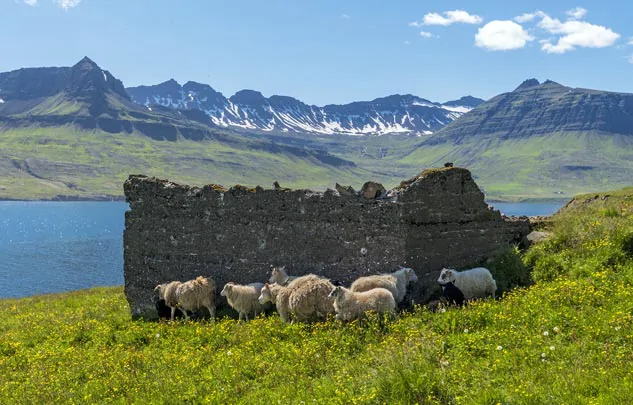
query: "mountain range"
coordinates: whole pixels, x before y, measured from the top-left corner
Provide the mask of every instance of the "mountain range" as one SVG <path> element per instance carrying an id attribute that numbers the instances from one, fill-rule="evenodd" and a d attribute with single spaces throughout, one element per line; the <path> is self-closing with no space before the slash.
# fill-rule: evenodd
<path id="1" fill-rule="evenodd" d="M 392 186 L 427 167 L 438 167 L 449 161 L 471 170 L 489 198 L 517 199 L 528 198 L 565 198 L 571 194 L 630 185 L 633 171 L 633 95 L 629 94 L 567 87 L 552 81 L 527 80 L 515 89 L 485 101 L 470 96 L 446 103 L 436 103 L 411 95 L 398 95 L 341 105 L 312 106 L 287 96 L 265 97 L 257 91 L 243 90 L 228 98 L 207 85 L 191 82 L 181 85 L 172 79 L 159 85 L 125 88 L 122 82 L 87 57 L 71 67 L 25 68 L 0 74 L 0 198 L 93 198 L 96 194 L 121 195 L 121 185 L 129 173 L 153 175 L 191 184 L 269 184 L 278 179 L 284 186 L 322 189 L 340 183 L 358 186 L 370 178 Z"/>
<path id="2" fill-rule="evenodd" d="M 132 100 L 149 108 L 156 105 L 182 110 L 200 110 L 207 114 L 211 125 L 261 131 L 274 132 L 361 135 L 377 135 L 397 133 L 429 134 L 445 126 L 484 101 L 471 96 L 441 104 L 411 95 L 393 95 L 369 101 L 363 101 L 342 105 L 328 105 L 321 107 L 306 104 L 292 97 L 274 95 L 268 98 L 264 97 L 260 92 L 252 90 L 242 90 L 227 98 L 208 85 L 190 81 L 181 85 L 173 79 L 157 85 L 133 87 L 126 89 Z"/>

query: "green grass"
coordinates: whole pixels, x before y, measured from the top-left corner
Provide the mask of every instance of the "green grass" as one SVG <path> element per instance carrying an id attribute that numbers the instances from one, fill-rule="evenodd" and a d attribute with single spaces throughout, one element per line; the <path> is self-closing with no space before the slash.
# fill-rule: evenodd
<path id="1" fill-rule="evenodd" d="M 4 131 L 0 137 L 0 198 L 50 198 L 58 194 L 82 196 L 89 196 L 97 194 L 122 195 L 122 185 L 129 174 L 142 174 L 164 178 L 183 183 L 200 186 L 211 183 L 217 183 L 229 186 L 236 184 L 271 186 L 276 179 L 286 187 L 319 189 L 332 188 L 336 182 L 352 184 L 359 189 L 365 179 L 374 179 L 396 183 L 397 179 L 384 175 L 375 176 L 373 172 L 362 168 L 339 168 L 324 165 L 313 157 L 300 157 L 287 152 L 275 153 L 252 147 L 252 141 L 245 141 L 231 144 L 213 140 L 198 142 L 183 140 L 176 142 L 157 141 L 137 134 L 109 134 L 101 131 L 93 132 L 79 131 L 71 126 L 57 128 L 30 128 Z M 26 160 L 35 176 L 15 167 L 12 162 L 22 163 Z"/>
<path id="2" fill-rule="evenodd" d="M 576 194 L 595 190 L 599 191 L 630 185 L 633 177 L 633 161 L 629 158 L 633 146 L 633 137 L 592 132 L 582 133 L 559 133 L 545 136 L 504 140 L 478 137 L 456 145 L 451 143 L 425 144 L 417 137 L 395 136 L 368 137 L 258 134 L 247 137 L 227 133 L 225 139 L 196 142 L 181 139 L 177 142 L 156 141 L 139 134 L 113 134 L 80 130 L 70 125 L 56 128 L 38 127 L 0 130 L 0 198 L 39 199 L 59 195 L 90 196 L 98 194 L 122 196 L 122 184 L 129 174 L 144 174 L 198 186 L 210 183 L 270 186 L 276 180 L 286 187 L 322 190 L 333 187 L 338 182 L 359 189 L 366 180 L 380 181 L 389 189 L 428 168 L 441 167 L 448 161 L 469 169 L 489 200 L 506 201 L 567 199 Z M 327 150 L 330 154 L 356 163 L 354 168 L 328 166 L 312 157 L 298 157 L 286 151 L 274 153 L 256 146 L 270 141 L 312 149 Z M 11 162 L 23 162 L 28 159 L 37 178 L 17 168 Z M 591 170 L 569 169 L 575 166 L 590 166 Z"/>
<path id="3" fill-rule="evenodd" d="M 412 150 L 403 160 L 433 167 L 441 166 L 444 161 L 453 161 L 455 165 L 468 168 L 473 174 L 479 186 L 483 188 L 488 199 L 517 201 L 529 199 L 568 199 L 574 195 L 591 191 L 601 191 L 630 186 L 633 175 L 633 161 L 630 157 L 633 149 L 633 137 L 615 134 L 604 134 L 593 132 L 558 133 L 541 136 L 501 140 L 500 134 L 488 137 L 480 137 L 463 140 L 460 144 L 442 143 L 435 145 L 422 144 Z M 574 166 L 590 166 L 590 170 L 573 170 Z"/>
<path id="4" fill-rule="evenodd" d="M 494 274 L 508 279 L 509 268 L 528 267 L 535 284 L 506 293 L 499 301 L 485 300 L 464 308 L 431 313 L 421 308 L 384 325 L 377 321 L 342 325 L 332 322 L 310 325 L 285 325 L 276 316 L 261 317 L 246 324 L 223 318 L 214 324 L 207 321 L 148 322 L 132 321 L 121 287 L 100 288 L 63 294 L 0 301 L 0 403 L 225 403 L 414 404 L 627 404 L 633 396 L 633 237 L 633 188 L 610 193 L 606 200 L 583 195 L 545 226 L 555 236 L 522 254 L 510 251 L 490 266 Z"/>

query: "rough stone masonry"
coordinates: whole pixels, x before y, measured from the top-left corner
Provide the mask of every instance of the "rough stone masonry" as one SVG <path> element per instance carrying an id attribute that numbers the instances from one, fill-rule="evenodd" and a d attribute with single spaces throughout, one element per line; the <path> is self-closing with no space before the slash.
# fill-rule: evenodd
<path id="1" fill-rule="evenodd" d="M 227 305 L 218 292 L 229 280 L 239 283 L 264 282 L 268 278 L 271 265 L 284 265 L 291 276 L 313 273 L 336 279 L 348 285 L 359 276 L 396 271 L 399 265 L 414 268 L 419 277 L 410 297 L 416 303 L 423 304 L 439 291 L 436 280 L 442 267 L 458 268 L 486 260 L 513 243 L 519 243 L 529 231 L 528 220 L 505 220 L 498 211 L 489 209 L 480 190 L 467 169 L 448 167 L 427 170 L 377 198 L 367 198 L 361 194 L 341 195 L 336 191 L 315 192 L 309 190 L 269 189 L 236 186 L 228 189 L 215 185 L 192 187 L 154 178 L 133 175 L 124 183 L 124 191 L 131 210 L 125 213 L 124 250 L 125 293 L 134 318 L 154 319 L 158 316 L 154 288 L 157 284 L 174 280 L 186 281 L 199 275 L 210 276 L 216 281 L 218 306 Z"/>

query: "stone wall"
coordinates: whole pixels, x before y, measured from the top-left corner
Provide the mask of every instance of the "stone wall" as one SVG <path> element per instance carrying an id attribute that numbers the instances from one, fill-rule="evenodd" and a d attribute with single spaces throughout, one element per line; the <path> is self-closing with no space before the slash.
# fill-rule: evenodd
<path id="1" fill-rule="evenodd" d="M 413 289 L 411 297 L 415 303 L 424 303 L 439 291 L 436 280 L 441 267 L 462 267 L 485 260 L 510 244 L 519 243 L 529 231 L 528 220 L 504 220 L 498 211 L 490 210 L 469 171 L 460 167 L 426 171 L 373 200 L 357 195 L 340 195 L 337 191 L 315 192 L 308 190 L 265 190 L 260 187 L 251 190 L 239 185 L 227 190 L 215 185 L 197 188 L 143 176 L 130 176 L 123 186 L 131 210 L 126 213 L 124 239 L 124 267 L 125 291 L 133 317 L 156 318 L 156 299 L 153 289 L 157 284 L 173 280 L 187 280 L 200 275 L 209 275 L 216 281 L 218 289 L 218 306 L 227 305 L 219 296 L 219 291 L 226 282 L 248 283 L 267 280 L 271 265 L 284 265 L 291 275 L 315 273 L 350 284 L 357 276 L 396 271 L 400 265 L 414 268 L 420 279 Z"/>

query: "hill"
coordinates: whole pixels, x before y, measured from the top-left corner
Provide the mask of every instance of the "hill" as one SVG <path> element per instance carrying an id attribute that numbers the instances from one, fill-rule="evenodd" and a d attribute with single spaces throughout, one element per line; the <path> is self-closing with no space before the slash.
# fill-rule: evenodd
<path id="1" fill-rule="evenodd" d="M 163 107 L 149 108 L 132 102 L 120 81 L 87 57 L 71 67 L 47 68 L 28 68 L 0 74 L 0 198 L 25 199 L 44 198 L 121 198 L 121 185 L 130 173 L 153 174 L 196 184 L 213 182 L 229 184 L 240 183 L 270 185 L 276 179 L 293 186 L 311 185 L 324 188 L 338 181 L 347 181 L 365 176 L 366 170 L 357 169 L 355 163 L 332 155 L 318 146 L 307 148 L 295 142 L 280 143 L 214 127 L 204 113 L 196 110 L 179 111 Z"/>
<path id="2" fill-rule="evenodd" d="M 433 165 L 447 160 L 470 169 L 479 176 L 487 194 L 519 199 L 526 197 L 558 198 L 592 190 L 600 190 L 630 185 L 633 177 L 633 94 L 617 93 L 594 90 L 570 88 L 551 81 L 540 83 L 534 79 L 526 81 L 513 91 L 499 95 L 481 104 L 462 117 L 416 145 L 404 160 Z"/>
<path id="3" fill-rule="evenodd" d="M 226 318 L 211 323 L 207 321 L 145 322 L 131 320 L 122 287 L 100 288 L 63 294 L 0 300 L 0 331 L 0 403 L 73 403 L 77 402 L 174 403 L 201 402 L 258 404 L 265 403 L 422 403 L 426 404 L 627 403 L 633 395 L 630 360 L 633 355 L 633 319 L 631 315 L 633 268 L 633 189 L 579 197 L 553 217 L 547 228 L 554 236 L 523 253 L 508 251 L 489 265 L 496 280 L 530 274 L 536 283 L 505 294 L 501 299 L 478 302 L 464 308 L 432 313 L 421 308 L 392 322 L 293 324 L 282 324 L 275 314 L 245 323 Z"/>

